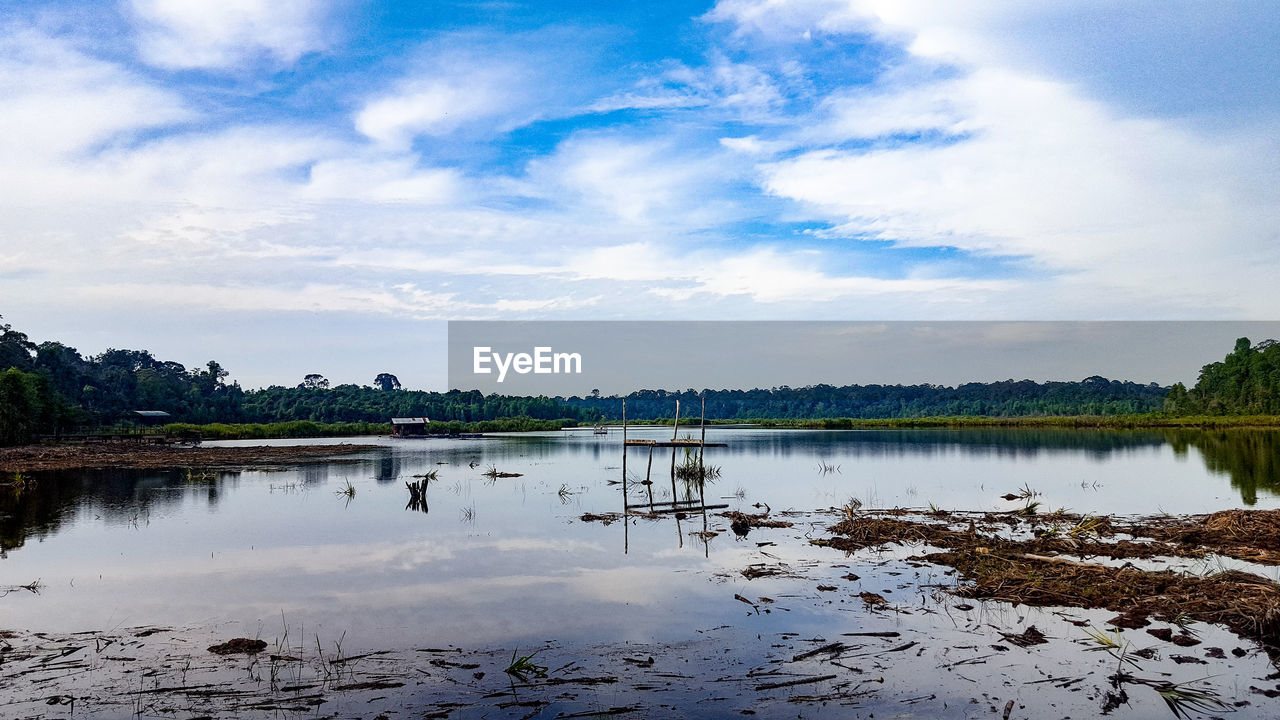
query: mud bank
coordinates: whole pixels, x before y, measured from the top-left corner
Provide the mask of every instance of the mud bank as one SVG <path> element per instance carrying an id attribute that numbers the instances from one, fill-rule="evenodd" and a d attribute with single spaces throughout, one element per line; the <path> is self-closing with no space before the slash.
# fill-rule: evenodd
<path id="1" fill-rule="evenodd" d="M 267 465 L 287 465 L 316 460 L 330 460 L 336 457 L 372 450 L 379 446 L 356 444 L 226 447 L 146 446 L 128 443 L 106 443 L 93 445 L 36 445 L 0 448 L 0 472 L 12 473 L 51 470 L 84 469 L 156 469 L 189 466 L 216 468 L 248 467 Z"/>

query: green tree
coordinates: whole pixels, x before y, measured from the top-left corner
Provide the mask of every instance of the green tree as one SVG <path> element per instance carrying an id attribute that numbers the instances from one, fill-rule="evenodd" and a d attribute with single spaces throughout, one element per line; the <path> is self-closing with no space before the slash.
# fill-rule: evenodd
<path id="1" fill-rule="evenodd" d="M 47 389 L 40 376 L 11 367 L 0 374 L 0 445 L 16 445 L 29 441 L 32 434 L 50 419 L 51 410 Z"/>

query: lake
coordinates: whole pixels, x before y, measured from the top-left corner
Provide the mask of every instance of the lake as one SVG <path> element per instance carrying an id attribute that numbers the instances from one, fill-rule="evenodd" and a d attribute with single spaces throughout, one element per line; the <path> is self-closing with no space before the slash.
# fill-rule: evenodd
<path id="1" fill-rule="evenodd" d="M 1083 632 L 1047 613 L 983 602 L 977 618 L 946 612 L 937 588 L 956 582 L 947 572 L 908 559 L 911 549 L 846 555 L 807 544 L 837 518 L 825 511 L 847 505 L 1000 511 L 1016 506 L 1000 496 L 1026 488 L 1047 508 L 1106 515 L 1190 514 L 1233 508 L 1280 508 L 1280 431 L 941 429 L 826 431 L 710 428 L 705 462 L 721 472 L 705 489 L 705 502 L 789 519 L 795 526 L 735 536 L 715 513 L 602 523 L 579 518 L 622 511 L 621 432 L 594 436 L 589 430 L 458 439 L 359 439 L 206 443 L 210 445 L 355 442 L 380 446 L 358 455 L 292 467 L 247 470 L 73 471 L 38 474 L 38 489 L 0 499 L 0 587 L 40 580 L 40 592 L 11 592 L 0 600 L 0 628 L 61 634 L 149 625 L 271 640 L 290 632 L 351 652 L 432 646 L 509 653 L 518 648 L 538 649 L 545 658 L 572 658 L 590 648 L 661 648 L 686 660 L 730 653 L 744 669 L 768 664 L 783 645 L 867 629 L 920 637 L 922 652 L 904 651 L 882 675 L 875 692 L 859 699 L 861 711 L 963 717 L 961 705 L 1006 698 L 1051 698 L 1058 715 L 1096 711 L 1098 694 L 1030 685 L 1011 695 L 1010 686 L 1035 682 L 1034 663 L 1009 662 L 981 689 L 955 679 L 946 667 L 991 618 L 1018 629 L 1031 622 L 1065 640 L 1062 650 L 1038 650 L 1042 664 L 1075 663 L 1089 672 L 1106 658 L 1079 652 Z M 633 447 L 628 457 L 630 502 L 644 504 L 647 450 Z M 1274 671 L 1263 655 L 1251 653 L 1217 671 L 1258 678 Z M 670 500 L 671 450 L 654 451 L 655 499 Z M 703 700 L 696 683 L 680 683 L 664 707 L 677 716 Z M 873 589 L 914 612 L 875 613 L 856 598 Z M 1242 689 L 1237 677 L 1230 692 L 1255 702 L 1237 710 L 1272 717 L 1276 703 Z M 433 471 L 424 507 L 409 508 L 405 483 Z M 698 704 L 704 715 L 737 716 L 745 696 L 722 693 L 724 706 Z M 1147 700 L 1116 711 L 1118 716 L 1169 716 L 1161 702 Z M 762 561 L 787 567 L 784 575 L 748 580 L 739 571 Z M 1206 626 L 1201 636 L 1229 649 L 1243 644 L 1223 630 Z M 628 437 L 670 439 L 671 428 L 630 428 Z M 720 657 L 700 673 L 718 677 L 732 671 Z M 1076 613 L 1098 624 L 1115 613 Z M 490 468 L 519 477 L 485 477 Z M 1203 666 L 1182 673 L 1200 678 Z"/>

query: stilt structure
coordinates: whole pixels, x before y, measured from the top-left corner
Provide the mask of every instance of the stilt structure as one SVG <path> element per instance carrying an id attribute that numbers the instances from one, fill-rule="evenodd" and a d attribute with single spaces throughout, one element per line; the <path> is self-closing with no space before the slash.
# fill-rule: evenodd
<path id="1" fill-rule="evenodd" d="M 703 463 L 704 449 L 708 447 L 727 447 L 727 443 L 707 443 L 705 433 L 705 398 L 703 406 L 701 438 L 678 438 L 679 416 L 679 403 L 677 399 L 673 436 L 670 441 L 629 438 L 625 399 L 623 403 L 623 503 L 624 513 L 657 514 L 695 512 L 704 512 L 709 509 L 727 509 L 727 504 L 709 505 L 705 504 L 705 472 Z M 678 448 L 697 449 L 698 479 L 698 497 L 680 500 L 676 487 L 676 474 L 675 453 Z M 647 489 L 648 503 L 631 504 L 628 492 L 627 455 L 630 447 L 643 447 L 649 450 L 644 483 Z M 670 501 L 658 501 L 654 499 L 652 487 L 652 472 L 653 452 L 655 448 L 672 448 L 670 475 L 672 492 Z"/>

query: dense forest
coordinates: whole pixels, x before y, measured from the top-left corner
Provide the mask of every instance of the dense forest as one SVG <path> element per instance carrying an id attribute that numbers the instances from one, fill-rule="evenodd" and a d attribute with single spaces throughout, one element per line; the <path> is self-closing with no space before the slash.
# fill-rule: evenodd
<path id="1" fill-rule="evenodd" d="M 1222 360 L 1204 366 L 1194 387 L 1189 390 L 1180 382 L 1171 388 L 1164 408 L 1166 412 L 1181 414 L 1280 414 L 1280 344 L 1270 338 L 1253 346 L 1248 338 L 1238 338 L 1233 351 Z"/>
<path id="2" fill-rule="evenodd" d="M 935 385 L 851 385 L 838 387 L 826 384 L 799 388 L 781 387 L 771 389 L 686 391 L 678 392 L 643 390 L 626 396 L 628 419 L 645 420 L 672 416 L 675 400 L 680 399 L 684 415 L 697 416 L 701 410 L 700 399 L 705 396 L 708 419 L 893 418 L 948 416 L 1112 415 L 1157 411 L 1162 407 L 1168 389 L 1157 385 L 1115 381 L 1096 376 L 1077 382 L 1035 382 L 1030 380 L 964 384 L 954 387 Z M 623 398 L 611 396 L 570 397 L 565 401 L 572 406 L 601 412 L 605 417 L 620 418 Z"/>
<path id="3" fill-rule="evenodd" d="M 77 427 L 106 425 L 129 419 L 133 410 L 167 411 L 173 421 L 193 423 L 266 423 L 291 421 L 383 423 L 396 416 L 425 416 L 437 421 L 473 422 L 522 417 L 550 420 L 591 421 L 598 418 L 594 412 L 544 397 L 510 397 L 453 391 L 446 393 L 400 390 L 396 376 L 381 372 L 370 386 L 347 384 L 332 386 L 320 374 L 307 375 L 297 387 L 274 386 L 258 390 L 243 390 L 215 360 L 191 370 L 179 363 L 159 360 L 146 351 L 110 349 L 94 357 L 83 357 L 77 350 L 57 342 L 36 343 L 7 324 L 0 324 L 0 445 L 23 442 L 34 434 L 49 434 Z"/>
<path id="4" fill-rule="evenodd" d="M 298 386 L 243 390 L 215 360 L 192 370 L 177 362 L 159 360 L 146 351 L 110 349 L 90 358 L 59 342 L 34 343 L 25 335 L 0 322 L 0 445 L 24 442 L 32 436 L 126 421 L 134 410 L 163 410 L 177 423 L 269 423 L 299 421 L 326 423 L 384 423 L 393 416 L 427 416 L 442 426 L 519 418 L 581 422 L 621 418 L 623 397 L 594 395 L 568 398 L 517 397 L 457 391 L 443 393 L 403 390 L 394 374 L 381 373 L 367 386 L 348 384 L 333 386 L 320 374 L 307 375 Z M 1224 361 L 1205 365 L 1193 389 L 1116 381 L 1096 376 L 1076 382 L 1007 381 L 956 385 L 823 385 L 744 390 L 642 390 L 625 396 L 629 420 L 669 419 L 679 398 L 686 418 L 696 416 L 704 396 L 709 420 L 863 418 L 914 418 L 934 416 L 1024 417 L 1028 416 L 1127 415 L 1164 411 L 1173 414 L 1280 414 L 1280 345 L 1270 339 L 1255 346 L 1242 337 Z"/>

